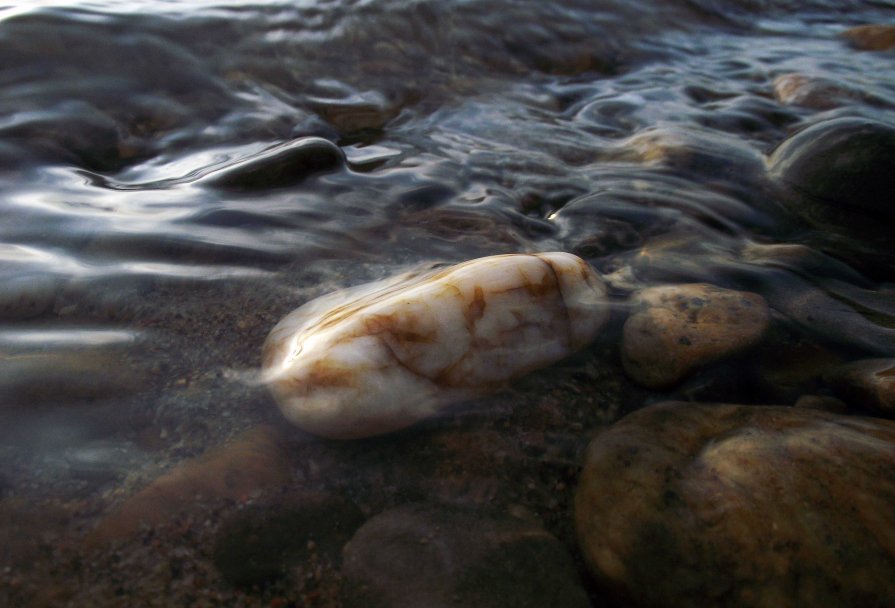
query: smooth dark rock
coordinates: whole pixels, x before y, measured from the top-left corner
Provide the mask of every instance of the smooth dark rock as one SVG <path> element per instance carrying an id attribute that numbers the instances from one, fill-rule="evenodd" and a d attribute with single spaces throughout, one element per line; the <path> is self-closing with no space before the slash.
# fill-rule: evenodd
<path id="1" fill-rule="evenodd" d="M 540 608 L 545 607 L 586 608 L 589 604 L 570 555 L 559 541 L 534 522 L 481 509 L 414 503 L 375 516 L 359 530 L 344 550 L 343 574 L 345 582 L 344 604 L 345 608 L 443 608 L 461 606 L 484 608 Z"/>
<path id="2" fill-rule="evenodd" d="M 307 492 L 292 496 L 285 496 L 246 508 L 224 523 L 218 533 L 213 552 L 213 562 L 226 580 L 236 587 L 249 587 L 268 583 L 287 576 L 290 567 L 308 558 L 312 552 L 328 555 L 332 559 L 337 559 L 344 544 L 363 522 L 363 517 L 358 507 L 347 499 L 321 492 Z"/>
<path id="3" fill-rule="evenodd" d="M 223 168 L 210 174 L 198 182 L 203 185 L 224 190 L 241 191 L 252 191 L 292 186 L 317 173 L 336 170 L 345 166 L 345 158 L 341 149 L 335 144 L 325 139 L 317 137 L 306 137 L 264 151 L 256 155 Z"/>
<path id="4" fill-rule="evenodd" d="M 844 206 L 871 216 L 895 220 L 895 202 L 892 197 L 895 186 L 895 126 L 874 120 L 859 118 L 843 118 L 817 123 L 783 142 L 770 157 L 770 173 L 787 187 L 810 200 L 800 204 L 799 212 L 817 212 L 811 203 L 819 203 L 836 208 Z M 821 212 L 818 219 L 826 219 Z"/>
<path id="5" fill-rule="evenodd" d="M 844 31 L 841 35 L 855 48 L 859 50 L 870 51 L 883 51 L 895 48 L 895 25 L 872 24 L 868 25 L 857 26 Z"/>
<path id="6" fill-rule="evenodd" d="M 813 229 L 796 237 L 804 244 L 838 258 L 869 278 L 878 281 L 891 281 L 895 276 L 895 257 L 891 245 L 892 226 L 895 221 L 895 203 L 891 195 L 895 188 L 895 125 L 864 118 L 842 118 L 817 123 L 783 142 L 769 159 L 769 172 L 776 181 L 779 191 L 776 196 L 793 214 L 796 220 Z"/>

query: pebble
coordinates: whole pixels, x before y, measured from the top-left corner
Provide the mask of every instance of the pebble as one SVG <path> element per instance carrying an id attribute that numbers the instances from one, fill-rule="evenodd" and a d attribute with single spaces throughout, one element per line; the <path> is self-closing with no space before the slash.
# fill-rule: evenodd
<path id="1" fill-rule="evenodd" d="M 338 560 L 343 546 L 363 522 L 363 517 L 358 507 L 343 497 L 322 491 L 303 490 L 253 504 L 238 512 L 223 523 L 217 534 L 212 555 L 213 562 L 228 583 L 241 588 L 264 585 L 288 576 L 291 567 L 309 558 L 311 554 L 324 554 Z"/>
<path id="2" fill-rule="evenodd" d="M 827 110 L 841 106 L 847 103 L 861 98 L 861 94 L 844 86 L 822 77 L 798 73 L 787 73 L 775 78 L 773 85 L 775 98 L 782 104 L 807 108 L 817 110 Z"/>
<path id="3" fill-rule="evenodd" d="M 834 606 L 888 606 L 895 594 L 895 520 L 890 516 L 895 499 L 895 421 L 847 416 L 803 408 L 707 404 L 663 403 L 639 410 L 594 437 L 588 449 L 576 497 L 575 516 L 579 542 L 601 596 L 613 595 L 625 606 L 725 607 Z"/>
<path id="4" fill-rule="evenodd" d="M 870 24 L 854 27 L 844 31 L 842 35 L 854 48 L 866 51 L 883 51 L 895 48 L 895 25 Z"/>
<path id="5" fill-rule="evenodd" d="M 849 207 L 849 213 L 856 211 L 875 217 L 895 220 L 895 205 L 890 194 L 895 188 L 895 125 L 864 118 L 839 118 L 820 122 L 794 135 L 778 146 L 769 159 L 769 173 L 800 196 L 810 199 L 798 203 L 800 213 L 821 214 L 817 219 L 836 220 L 821 216 L 824 208 L 834 211 L 839 207 Z"/>
<path id="6" fill-rule="evenodd" d="M 292 186 L 299 183 L 311 175 L 320 172 L 336 170 L 345 167 L 345 156 L 339 147 L 328 140 L 318 137 L 304 137 L 280 146 L 275 147 L 215 171 L 201 179 L 198 183 L 202 185 L 225 190 L 238 191 L 254 191 Z"/>
<path id="7" fill-rule="evenodd" d="M 547 606 L 561 606 L 565 608 L 585 608 L 590 605 L 571 556 L 565 546 L 534 521 L 496 512 L 492 509 L 418 503 L 402 506 L 375 516 L 360 528 L 343 550 L 343 605 L 347 608 L 442 608 L 473 605 L 478 608 L 541 608 Z"/>
<path id="8" fill-rule="evenodd" d="M 761 154 L 749 145 L 734 138 L 719 136 L 714 130 L 665 126 L 645 130 L 623 141 L 620 147 L 608 155 L 611 160 L 634 161 L 671 167 L 678 172 L 693 174 L 710 180 L 748 184 L 752 187 L 764 177 L 765 169 Z"/>
<path id="9" fill-rule="evenodd" d="M 895 359 L 888 358 L 858 360 L 835 368 L 825 374 L 824 379 L 837 395 L 857 409 L 868 410 L 888 416 L 895 415 Z"/>
<path id="10" fill-rule="evenodd" d="M 241 503 L 266 488 L 288 484 L 291 479 L 291 464 L 274 429 L 264 426 L 259 426 L 244 433 L 230 442 L 212 449 L 200 456 L 186 460 L 148 484 L 145 488 L 124 501 L 117 509 L 102 520 L 89 536 L 89 543 L 100 544 L 130 537 L 145 527 L 173 521 L 180 515 L 200 508 L 204 501 L 224 500 Z"/>
<path id="11" fill-rule="evenodd" d="M 448 405 L 499 389 L 504 383 L 551 364 L 589 345 L 608 318 L 609 310 L 604 283 L 585 261 L 566 253 L 495 256 L 477 259 L 428 273 L 405 276 L 328 295 L 308 303 L 285 317 L 271 332 L 263 348 L 263 376 L 286 418 L 305 430 L 328 438 L 348 439 L 372 436 L 402 429 L 431 416 Z"/>
<path id="12" fill-rule="evenodd" d="M 729 290 L 706 284 L 685 284 L 648 288 L 636 294 L 632 301 L 633 311 L 623 327 L 622 358 L 625 369 L 631 378 L 648 388 L 663 389 L 672 386 L 701 366 L 737 353 L 758 343 L 769 326 L 770 316 L 768 306 L 762 297 L 753 293 Z"/>

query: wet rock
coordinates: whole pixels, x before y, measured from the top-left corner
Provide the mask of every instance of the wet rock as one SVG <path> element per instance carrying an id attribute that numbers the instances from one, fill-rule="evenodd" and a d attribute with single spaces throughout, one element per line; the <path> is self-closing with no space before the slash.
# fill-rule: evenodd
<path id="1" fill-rule="evenodd" d="M 820 122 L 806 129 L 782 143 L 769 158 L 769 171 L 780 187 L 777 197 L 798 219 L 814 229 L 802 238 L 802 242 L 836 257 L 871 279 L 878 281 L 888 281 L 895 277 L 895 257 L 890 246 L 892 222 L 895 218 L 895 209 L 890 194 L 895 186 L 895 126 L 871 119 L 855 118 L 842 118 Z"/>
<path id="2" fill-rule="evenodd" d="M 895 219 L 895 205 L 890 194 L 895 188 L 895 126 L 874 120 L 857 118 L 840 118 L 815 124 L 783 142 L 773 153 L 769 161 L 770 173 L 788 187 L 809 200 L 798 203 L 800 212 L 820 220 L 836 221 L 836 216 L 824 214 L 825 209 L 831 213 L 842 207 L 849 207 L 848 213 L 858 212 L 889 220 Z"/>
<path id="3" fill-rule="evenodd" d="M 218 532 L 213 551 L 214 564 L 229 583 L 238 587 L 260 586 L 287 576 L 291 567 L 309 558 L 312 554 L 325 555 L 334 561 L 340 558 L 342 547 L 363 522 L 363 517 L 358 507 L 345 498 L 323 492 L 302 492 L 287 495 L 247 507 L 226 521 Z"/>
<path id="4" fill-rule="evenodd" d="M 264 377 L 285 416 L 301 428 L 326 437 L 344 439 L 366 437 L 402 429 L 431 416 L 445 406 L 495 390 L 505 382 L 555 362 L 583 348 L 593 340 L 609 315 L 603 282 L 584 260 L 563 252 L 530 255 L 507 255 L 482 258 L 428 273 L 409 275 L 324 296 L 307 304 L 285 317 L 272 331 L 263 348 Z"/>
<path id="5" fill-rule="evenodd" d="M 765 167 L 761 154 L 749 145 L 733 138 L 720 136 L 714 131 L 675 127 L 662 127 L 645 130 L 623 141 L 619 148 L 609 153 L 608 159 L 634 161 L 671 167 L 679 172 L 695 175 L 712 182 L 725 182 L 748 185 L 753 190 L 765 177 Z"/>
<path id="6" fill-rule="evenodd" d="M 843 416 L 815 410 L 782 407 L 665 403 L 637 411 L 594 438 L 588 450 L 576 498 L 576 524 L 582 550 L 600 589 L 617 595 L 621 605 L 630 606 L 887 606 L 895 595 L 895 524 L 890 512 L 895 496 L 895 423 L 886 420 Z"/>
<path id="7" fill-rule="evenodd" d="M 820 339 L 879 355 L 895 355 L 895 329 L 877 325 L 840 298 L 835 298 L 824 291 L 790 273 L 766 274 L 767 283 L 761 291 L 775 310 L 785 315 L 803 330 Z"/>
<path id="8" fill-rule="evenodd" d="M 883 51 L 895 48 L 895 25 L 863 25 L 848 29 L 841 34 L 852 46 L 860 50 L 873 51 Z"/>
<path id="9" fill-rule="evenodd" d="M 331 80 L 315 83 L 318 94 L 306 99 L 306 103 L 325 120 L 342 133 L 354 133 L 367 130 L 380 130 L 392 119 L 396 117 L 407 102 L 399 98 L 390 100 L 381 91 L 358 91 L 343 83 Z"/>
<path id="10" fill-rule="evenodd" d="M 122 503 L 119 508 L 100 522 L 89 538 L 91 542 L 100 543 L 125 538 L 138 532 L 141 528 L 175 520 L 179 516 L 194 510 L 205 501 L 221 501 L 238 502 L 246 500 L 263 489 L 288 484 L 291 478 L 291 465 L 274 430 L 264 426 L 255 428 L 226 444 L 212 449 L 204 455 L 183 462 Z"/>
<path id="11" fill-rule="evenodd" d="M 625 369 L 632 378 L 644 386 L 658 389 L 670 387 L 701 366 L 737 353 L 758 343 L 769 326 L 770 314 L 764 299 L 756 294 L 723 289 L 707 284 L 689 284 L 645 289 L 633 298 L 634 311 L 625 323 L 622 342 L 622 358 Z"/>
<path id="12" fill-rule="evenodd" d="M 836 368 L 827 373 L 824 378 L 837 394 L 855 408 L 874 411 L 891 416 L 895 413 L 895 359 L 880 358 L 859 360 Z"/>
<path id="13" fill-rule="evenodd" d="M 337 170 L 345 166 L 345 158 L 341 149 L 333 143 L 325 139 L 317 137 L 305 137 L 270 149 L 216 171 L 201 179 L 199 184 L 219 189 L 237 191 L 251 191 L 292 186 L 299 183 L 315 173 Z"/>
<path id="14" fill-rule="evenodd" d="M 740 253 L 740 259 L 747 261 L 751 264 L 767 266 L 772 268 L 783 269 L 802 276 L 831 278 L 857 285 L 875 286 L 859 273 L 841 261 L 822 252 L 802 244 L 786 243 L 763 244 L 748 242 Z"/>
<path id="15" fill-rule="evenodd" d="M 774 95 L 781 104 L 796 106 L 818 110 L 826 110 L 842 106 L 850 101 L 862 97 L 859 93 L 825 78 L 821 77 L 798 73 L 789 73 L 776 77 L 773 83 Z"/>
<path id="16" fill-rule="evenodd" d="M 572 560 L 565 547 L 537 523 L 516 517 L 460 507 L 416 504 L 401 507 L 381 514 L 368 521 L 346 545 L 343 556 L 344 604 L 345 608 L 438 608 L 452 606 L 475 606 L 481 608 L 540 608 L 546 606 L 585 607 L 589 605 Z"/>

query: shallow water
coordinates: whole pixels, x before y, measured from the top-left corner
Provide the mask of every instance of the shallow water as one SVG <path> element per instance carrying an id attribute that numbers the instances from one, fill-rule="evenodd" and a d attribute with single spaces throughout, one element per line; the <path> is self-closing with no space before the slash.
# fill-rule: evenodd
<path id="1" fill-rule="evenodd" d="M 415 268 L 498 253 L 564 250 L 579 254 L 607 276 L 616 302 L 642 286 L 696 281 L 759 292 L 771 302 L 781 341 L 804 342 L 836 360 L 895 353 L 895 262 L 885 234 L 806 221 L 766 169 L 768 154 L 800 128 L 839 117 L 865 117 L 895 125 L 895 75 L 892 52 L 859 52 L 838 35 L 852 25 L 892 22 L 895 1 L 563 1 L 558 2 L 361 0 L 257 2 L 23 2 L 0 7 L 0 446 L 0 494 L 7 503 L 51 504 L 64 514 L 48 528 L 60 538 L 79 534 L 164 470 L 260 423 L 286 425 L 256 378 L 263 338 L 280 317 L 314 296 Z M 521 387 L 521 414 L 509 396 L 474 404 L 395 442 L 374 444 L 369 458 L 399 461 L 402 447 L 426 445 L 425 433 L 497 427 L 522 454 L 520 475 L 542 466 L 574 467 L 586 430 L 666 395 L 647 393 L 625 378 L 617 361 L 617 326 L 593 349 Z M 462 498 L 489 490 L 437 486 L 425 480 L 382 481 L 402 468 L 363 463 L 361 455 L 287 428 L 296 462 L 314 453 L 328 462 L 303 473 L 308 487 L 321 478 L 357 498 L 369 515 L 406 497 Z M 723 375 L 704 377 L 677 393 L 736 402 L 791 401 L 785 389 Z M 831 80 L 843 93 L 813 104 L 791 105 L 775 95 L 775 78 L 792 73 Z M 558 391 L 573 405 L 545 416 L 534 404 Z M 497 499 L 543 510 L 542 495 L 510 500 L 496 490 Z M 17 572 L 32 549 L 23 541 L 6 572 Z M 551 531 L 563 536 L 562 505 L 552 507 Z M 16 524 L 2 538 L 18 538 L 28 526 Z"/>

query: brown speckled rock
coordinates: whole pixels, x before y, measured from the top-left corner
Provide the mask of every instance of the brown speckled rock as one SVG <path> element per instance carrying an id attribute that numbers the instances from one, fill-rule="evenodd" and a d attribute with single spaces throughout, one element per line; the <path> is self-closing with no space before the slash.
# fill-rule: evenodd
<path id="1" fill-rule="evenodd" d="M 825 375 L 826 382 L 831 385 L 836 393 L 855 408 L 872 410 L 889 415 L 895 414 L 895 358 L 859 360 L 833 369 Z"/>
<path id="2" fill-rule="evenodd" d="M 700 607 L 891 606 L 895 593 L 895 518 L 895 422 L 798 408 L 704 404 L 663 403 L 635 412 L 594 438 L 588 449 L 576 501 L 576 523 L 581 547 L 598 585 L 626 606 Z"/>
<path id="3" fill-rule="evenodd" d="M 645 386 L 658 389 L 670 387 L 700 366 L 736 353 L 758 343 L 769 325 L 770 315 L 766 302 L 758 294 L 728 290 L 705 284 L 689 284 L 648 288 L 636 295 L 633 301 L 634 310 L 624 326 L 622 352 L 625 369 L 634 380 Z"/>
<path id="4" fill-rule="evenodd" d="M 863 25 L 848 29 L 841 34 L 854 47 L 860 50 L 879 51 L 889 50 L 895 47 L 895 25 Z"/>

